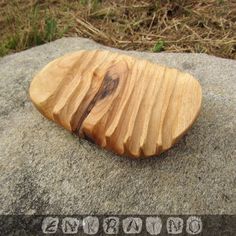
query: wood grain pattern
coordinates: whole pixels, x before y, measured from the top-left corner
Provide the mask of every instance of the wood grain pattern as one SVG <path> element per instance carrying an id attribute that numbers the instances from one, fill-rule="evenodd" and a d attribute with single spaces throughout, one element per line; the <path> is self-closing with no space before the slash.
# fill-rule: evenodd
<path id="1" fill-rule="evenodd" d="M 30 96 L 34 104 L 40 112 L 48 118 L 56 122 L 70 131 L 90 140 L 107 149 L 111 150 L 120 155 L 127 155 L 133 157 L 151 156 L 157 155 L 171 147 L 192 125 L 199 113 L 201 105 L 202 95 L 200 84 L 190 74 L 144 60 L 113 52 L 97 50 L 87 51 L 83 50 L 78 52 L 66 55 L 51 62 L 36 75 L 30 86 Z"/>

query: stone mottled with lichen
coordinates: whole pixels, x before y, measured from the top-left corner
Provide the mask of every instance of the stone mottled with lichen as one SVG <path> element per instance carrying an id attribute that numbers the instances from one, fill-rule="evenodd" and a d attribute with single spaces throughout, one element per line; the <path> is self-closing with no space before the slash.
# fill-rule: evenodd
<path id="1" fill-rule="evenodd" d="M 236 161 L 236 106 L 235 84 L 236 76 L 236 62 L 232 60 L 221 59 L 203 54 L 188 54 L 124 52 L 130 55 L 136 55 L 149 60 L 188 71 L 199 79 L 203 89 L 203 107 L 199 119 L 187 135 L 173 148 L 159 158 L 134 161 L 124 158 L 117 158 L 114 154 L 100 149 L 86 141 L 75 138 L 70 133 L 47 120 L 34 109 L 28 96 L 29 84 L 34 74 L 51 60 L 66 53 L 82 49 L 105 48 L 87 39 L 75 38 L 68 38 L 57 41 L 0 59 L 0 160 L 0 214 L 7 213 L 34 213 L 41 214 L 45 213 L 58 214 L 88 213 L 151 214 L 218 214 L 236 214 L 235 197 L 236 181 L 235 177 Z"/>

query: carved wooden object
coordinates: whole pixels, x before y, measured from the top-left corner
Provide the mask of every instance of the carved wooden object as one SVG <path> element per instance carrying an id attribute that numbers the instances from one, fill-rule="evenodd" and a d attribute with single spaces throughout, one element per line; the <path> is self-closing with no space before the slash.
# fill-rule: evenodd
<path id="1" fill-rule="evenodd" d="M 51 62 L 36 75 L 30 86 L 30 96 L 34 104 L 43 115 L 82 137 L 92 140 L 99 145 L 120 155 L 127 155 L 133 157 L 150 156 L 157 155 L 171 147 L 191 126 L 199 114 L 202 96 L 200 84 L 190 74 L 144 60 L 113 52 L 97 50 L 89 51 L 85 50 L 66 55 Z"/>

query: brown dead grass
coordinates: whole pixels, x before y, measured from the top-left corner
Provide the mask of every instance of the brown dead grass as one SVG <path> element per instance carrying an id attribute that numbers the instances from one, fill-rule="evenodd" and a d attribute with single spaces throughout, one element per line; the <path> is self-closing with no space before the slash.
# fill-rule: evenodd
<path id="1" fill-rule="evenodd" d="M 6 53 L 23 50 L 32 46 L 50 41 L 63 36 L 80 36 L 92 38 L 96 41 L 110 46 L 128 50 L 153 51 L 158 52 L 164 50 L 170 52 L 202 52 L 222 57 L 236 59 L 236 1 L 216 0 L 195 1 L 195 0 L 158 1 L 142 0 L 144 1 L 132 0 L 112 0 L 88 0 L 72 1 L 58 0 L 41 1 L 19 0 L 12 1 L 4 0 L 0 0 L 0 48 L 6 49 Z M 17 39 L 13 41 L 8 45 L 10 39 Z M 35 8 L 37 8 L 37 16 L 35 16 Z M 49 24 L 44 20 L 49 18 Z"/>

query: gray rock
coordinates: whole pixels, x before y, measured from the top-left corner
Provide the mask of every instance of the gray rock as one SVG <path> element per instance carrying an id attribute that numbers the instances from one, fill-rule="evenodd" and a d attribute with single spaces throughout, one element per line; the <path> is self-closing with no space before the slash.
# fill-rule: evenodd
<path id="1" fill-rule="evenodd" d="M 173 148 L 157 158 L 136 161 L 119 157 L 88 142 L 77 138 L 44 117 L 35 109 L 29 99 L 28 92 L 29 85 L 35 73 L 51 60 L 68 52 L 84 49 L 107 48 L 87 39 L 77 38 L 64 38 L 48 44 L 15 54 L 0 59 L 0 208 L 0 214 L 12 213 L 45 214 L 79 214 L 102 213 L 131 214 L 236 214 L 235 192 L 236 186 L 236 105 L 236 61 L 219 58 L 202 54 L 190 54 L 123 52 L 188 71 L 198 78 L 203 88 L 203 107 L 199 118 L 193 127 L 183 139 Z"/>

